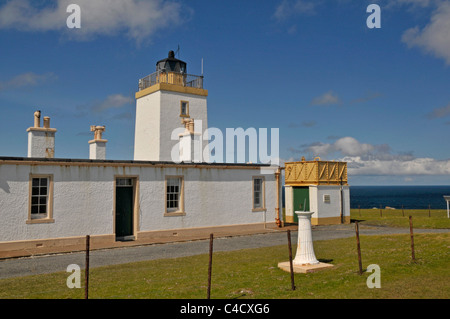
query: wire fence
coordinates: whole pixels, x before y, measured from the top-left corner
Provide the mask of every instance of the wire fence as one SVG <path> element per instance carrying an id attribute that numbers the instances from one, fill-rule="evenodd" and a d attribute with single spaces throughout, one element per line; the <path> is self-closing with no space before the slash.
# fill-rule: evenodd
<path id="1" fill-rule="evenodd" d="M 362 208 L 360 204 L 356 207 L 351 208 L 351 211 L 360 215 L 361 217 L 361 213 L 368 213 L 379 214 L 380 217 L 387 216 L 397 216 L 401 215 L 403 217 L 408 216 L 408 214 L 421 215 L 430 217 L 437 216 L 441 217 L 445 211 L 450 219 L 449 213 L 446 209 L 440 208 L 437 209 L 432 207 L 430 203 L 427 208 L 419 208 L 417 209 L 405 208 L 402 204 L 399 208 L 379 205 L 378 207 L 366 208 Z"/>
<path id="2" fill-rule="evenodd" d="M 54 299 L 59 297 L 66 298 L 70 281 L 76 287 L 76 274 L 78 277 L 78 288 L 85 288 L 83 289 L 75 289 L 76 292 L 70 295 L 70 298 L 88 299 L 89 295 L 88 291 L 92 281 L 95 288 L 96 284 L 96 277 L 90 278 L 90 236 L 86 236 L 86 246 L 85 251 L 72 254 L 71 262 L 80 266 L 78 274 L 74 271 L 72 275 L 68 270 L 65 274 L 57 273 L 51 274 L 58 278 L 59 285 L 43 286 L 41 290 L 31 292 L 33 298 L 37 299 L 42 298 L 48 298 L 49 294 Z M 213 241 L 214 235 L 210 234 L 209 254 L 208 265 L 208 272 L 204 274 L 208 280 L 207 287 L 205 287 L 205 295 L 208 300 L 213 292 L 214 275 L 212 262 L 213 258 Z M 42 265 L 53 260 L 47 260 L 38 256 L 31 257 L 22 259 L 30 271 L 30 275 L 37 275 L 42 274 Z M 409 218 L 409 226 L 411 241 L 411 258 L 412 262 L 416 262 L 412 218 L 410 210 L 403 210 L 404 217 Z M 359 235 L 359 228 L 358 221 L 355 221 L 355 235 L 358 255 L 359 275 L 363 274 L 362 257 Z M 25 292 L 21 294 L 14 290 L 14 299 L 25 299 L 30 298 L 30 293 Z M 292 263 L 292 249 L 290 240 L 291 236 L 289 228 L 286 232 L 288 236 L 287 244 L 289 251 L 289 260 Z M 133 292 L 131 298 L 148 298 L 148 292 Z M 292 265 L 291 263 L 291 290 L 296 290 L 293 274 Z M 108 298 L 124 298 L 123 293 L 119 294 L 114 294 L 108 293 Z M 431 211 L 424 211 L 432 218 Z M 385 209 L 384 211 L 389 213 L 393 210 Z M 361 209 L 359 208 L 355 211 L 360 213 Z M 384 214 L 381 208 L 380 214 Z M 122 290 L 119 286 L 117 291 Z"/>

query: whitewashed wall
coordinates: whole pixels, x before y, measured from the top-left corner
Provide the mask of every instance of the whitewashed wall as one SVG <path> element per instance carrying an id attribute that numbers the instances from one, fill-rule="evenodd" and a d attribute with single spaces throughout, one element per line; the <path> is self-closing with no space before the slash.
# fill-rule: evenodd
<path id="1" fill-rule="evenodd" d="M 149 95 L 147 95 L 136 100 L 135 138 L 134 151 L 134 160 L 159 160 L 160 152 L 159 144 L 160 136 L 160 110 L 161 91 L 157 91 Z"/>
<path id="2" fill-rule="evenodd" d="M 310 211 L 314 212 L 311 217 L 317 218 L 340 217 L 340 209 L 341 205 L 340 196 L 340 186 L 311 185 L 309 187 L 310 207 Z M 343 186 L 343 204 L 344 216 L 350 216 L 350 205 L 349 190 L 349 186 Z M 330 203 L 324 203 L 324 195 L 330 195 Z"/>
<path id="3" fill-rule="evenodd" d="M 55 133 L 57 132 L 51 131 L 33 130 L 28 132 L 28 148 L 27 157 L 54 157 L 55 147 Z"/>
<path id="4" fill-rule="evenodd" d="M 203 134 L 208 127 L 207 120 L 207 98 L 203 96 L 164 91 L 158 91 L 137 99 L 136 104 L 135 148 L 134 159 L 137 160 L 160 161 L 172 161 L 171 153 L 172 149 L 179 141 L 171 139 L 173 130 L 177 128 L 185 128 L 181 122 L 180 111 L 180 101 L 189 101 L 189 114 L 192 119 L 202 121 L 202 128 L 196 127 L 194 131 Z M 209 141 L 203 141 L 203 150 Z"/>
<path id="5" fill-rule="evenodd" d="M 291 221 L 292 221 L 294 217 L 293 200 L 293 187 L 288 185 L 285 185 L 285 216 Z"/>
<path id="6" fill-rule="evenodd" d="M 159 144 L 160 142 L 160 161 L 172 161 L 171 152 L 174 146 L 178 144 L 180 140 L 172 140 L 171 137 L 173 130 L 177 128 L 185 128 L 181 123 L 180 110 L 180 101 L 189 101 L 189 117 L 197 121 L 202 120 L 201 132 L 199 127 L 194 128 L 195 132 L 204 134 L 205 130 L 208 128 L 207 117 L 207 98 L 203 96 L 173 92 L 161 91 L 161 113 L 160 124 L 161 126 Z M 209 141 L 203 141 L 203 134 L 202 139 L 203 144 L 202 151 Z"/>
<path id="7" fill-rule="evenodd" d="M 82 166 L 60 165 L 20 165 L 4 164 L 0 166 L 0 242 L 22 240 L 69 237 L 76 236 L 114 234 L 114 178 L 125 175 L 139 176 L 139 203 L 140 207 L 138 231 L 148 231 L 226 225 L 230 225 L 275 222 L 276 186 L 274 175 L 265 175 L 265 194 L 266 212 L 252 212 L 252 176 L 260 176 L 258 169 L 236 169 L 184 167 L 180 168 L 144 167 Z M 54 183 L 53 192 L 53 215 L 54 223 L 36 224 L 28 224 L 29 178 L 30 174 L 52 174 Z M 165 206 L 165 175 L 183 175 L 184 179 L 185 216 L 164 216 Z"/>

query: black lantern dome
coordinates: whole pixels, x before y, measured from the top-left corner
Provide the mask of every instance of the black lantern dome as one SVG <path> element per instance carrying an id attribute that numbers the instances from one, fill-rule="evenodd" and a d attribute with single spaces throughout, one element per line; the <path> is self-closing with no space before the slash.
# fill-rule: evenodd
<path id="1" fill-rule="evenodd" d="M 175 54 L 174 51 L 169 51 L 168 58 L 161 60 L 156 63 L 156 70 L 157 72 L 161 71 L 170 72 L 183 73 L 187 73 L 187 66 L 185 62 L 175 58 Z"/>

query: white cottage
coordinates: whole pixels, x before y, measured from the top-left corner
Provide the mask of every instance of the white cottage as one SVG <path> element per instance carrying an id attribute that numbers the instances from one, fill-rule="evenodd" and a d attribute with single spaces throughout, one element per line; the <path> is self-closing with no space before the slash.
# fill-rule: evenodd
<path id="1" fill-rule="evenodd" d="M 263 229 L 280 223 L 279 215 L 280 177 L 278 168 L 260 164 L 208 163 L 205 159 L 200 137 L 207 130 L 207 91 L 203 87 L 203 76 L 187 75 L 186 63 L 175 58 L 171 50 L 168 58 L 157 62 L 156 72 L 140 80 L 136 100 L 135 151 L 134 161 L 106 160 L 106 145 L 108 141 L 102 138 L 103 126 L 91 126 L 95 138 L 89 142 L 90 159 L 73 159 L 55 158 L 55 141 L 56 129 L 50 127 L 50 118 L 44 117 L 44 127 L 40 126 L 40 111 L 36 111 L 34 125 L 28 129 L 28 157 L 0 157 L 0 258 L 43 253 L 62 252 L 83 249 L 86 234 L 91 236 L 91 248 L 115 247 L 125 242 L 130 245 L 154 242 L 154 238 L 173 237 L 190 234 L 205 235 L 218 230 L 225 232 L 242 228 Z M 178 132 L 179 140 L 173 139 L 173 131 Z"/>

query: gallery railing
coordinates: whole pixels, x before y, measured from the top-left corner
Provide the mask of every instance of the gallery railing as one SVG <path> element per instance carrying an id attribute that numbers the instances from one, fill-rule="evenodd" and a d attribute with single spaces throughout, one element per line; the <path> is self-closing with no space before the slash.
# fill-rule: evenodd
<path id="1" fill-rule="evenodd" d="M 163 83 L 195 88 L 203 89 L 203 76 L 200 76 L 176 72 L 158 71 L 139 80 L 139 91 L 159 83 Z"/>

